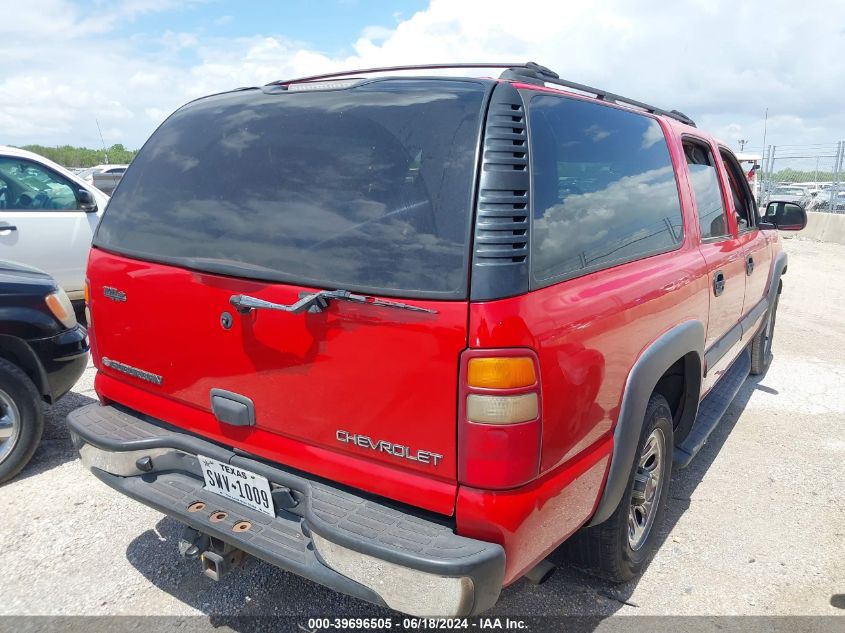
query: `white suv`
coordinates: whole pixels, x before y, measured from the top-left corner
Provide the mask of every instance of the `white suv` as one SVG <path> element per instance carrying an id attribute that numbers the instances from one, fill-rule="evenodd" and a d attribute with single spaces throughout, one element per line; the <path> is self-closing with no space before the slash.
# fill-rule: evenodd
<path id="1" fill-rule="evenodd" d="M 59 165 L 37 154 L 12 147 L 0 146 L 0 250 L 4 258 L 39 268 L 52 275 L 73 301 L 82 299 L 86 264 L 92 237 L 109 197 L 105 194 Z"/>

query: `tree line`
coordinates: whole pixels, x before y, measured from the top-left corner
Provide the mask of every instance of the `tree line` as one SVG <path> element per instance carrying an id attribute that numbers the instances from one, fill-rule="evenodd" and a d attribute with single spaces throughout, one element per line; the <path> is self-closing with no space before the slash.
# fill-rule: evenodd
<path id="1" fill-rule="evenodd" d="M 771 177 L 771 181 L 776 182 L 832 182 L 834 174 L 830 171 L 803 170 L 799 170 L 788 168 L 784 168 L 772 173 Z M 842 174 L 840 174 L 840 181 L 842 178 Z"/>
<path id="2" fill-rule="evenodd" d="M 33 152 L 45 157 L 67 168 L 83 168 L 101 164 L 129 164 L 139 150 L 128 150 L 121 144 L 115 144 L 105 150 L 71 146 L 69 145 L 50 147 L 39 145 L 30 145 L 22 146 L 21 149 Z"/>

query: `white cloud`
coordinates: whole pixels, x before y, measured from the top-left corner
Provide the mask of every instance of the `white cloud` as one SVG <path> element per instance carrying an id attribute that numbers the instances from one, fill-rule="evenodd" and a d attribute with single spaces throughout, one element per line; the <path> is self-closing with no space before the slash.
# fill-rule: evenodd
<path id="1" fill-rule="evenodd" d="M 394 33 L 394 29 L 389 28 L 377 25 L 366 26 L 361 34 L 361 38 L 369 40 L 372 42 L 380 42 L 386 40 Z"/>
<path id="2" fill-rule="evenodd" d="M 841 115 L 842 87 L 845 83 L 845 7 L 840 0 L 772 1 L 757 6 L 725 0 L 650 3 L 613 0 L 573 2 L 522 0 L 515 16 L 510 0 L 433 0 L 428 8 L 387 27 L 367 27 L 352 45 L 353 55 L 335 59 L 279 34 L 232 39 L 202 31 L 124 38 L 116 32 L 144 14 L 182 10 L 192 4 L 177 0 L 139 0 L 95 6 L 87 12 L 63 0 L 32 0 L 15 6 L 15 20 L 0 19 L 0 57 L 5 61 L 0 87 L 0 142 L 21 144 L 29 142 L 99 144 L 94 118 L 104 127 L 124 136 L 105 140 L 138 147 L 166 114 L 191 98 L 222 90 L 333 69 L 445 61 L 539 61 L 569 79 L 598 86 L 670 109 L 679 108 L 732 145 L 739 138 L 750 139 L 749 148 L 761 149 L 764 108 L 770 108 L 767 143 L 832 143 L 845 137 L 845 117 Z"/>

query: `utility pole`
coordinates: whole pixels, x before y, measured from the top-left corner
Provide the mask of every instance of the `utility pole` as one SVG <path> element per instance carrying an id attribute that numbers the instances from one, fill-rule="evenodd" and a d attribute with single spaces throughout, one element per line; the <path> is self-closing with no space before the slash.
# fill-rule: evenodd
<path id="1" fill-rule="evenodd" d="M 837 143 L 836 156 L 834 160 L 833 179 L 830 189 L 830 211 L 835 212 L 837 202 L 840 177 L 840 172 L 842 168 L 843 160 L 843 153 L 845 153 L 845 141 L 841 141 Z"/>
<path id="2" fill-rule="evenodd" d="M 770 171 L 772 175 L 772 186 L 774 186 L 774 166 L 775 162 L 776 146 L 772 144 L 771 148 L 770 161 Z"/>

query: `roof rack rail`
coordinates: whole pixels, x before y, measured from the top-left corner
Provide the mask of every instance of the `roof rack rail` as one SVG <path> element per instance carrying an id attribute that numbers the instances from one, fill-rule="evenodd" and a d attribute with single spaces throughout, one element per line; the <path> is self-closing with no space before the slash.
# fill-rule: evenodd
<path id="1" fill-rule="evenodd" d="M 466 69 L 500 68 L 504 69 L 499 78 L 542 85 L 547 83 L 594 95 L 597 99 L 612 103 L 622 103 L 636 107 L 651 113 L 670 117 L 695 128 L 695 122 L 687 116 L 676 110 L 669 111 L 606 91 L 578 83 L 560 79 L 559 75 L 548 68 L 534 62 L 518 63 L 508 63 L 495 62 L 491 63 L 454 63 L 406 65 L 360 69 L 321 74 L 286 80 L 278 80 L 266 85 L 286 88 L 291 85 L 344 77 L 351 77 L 359 74 L 417 70 Z"/>
<path id="2" fill-rule="evenodd" d="M 594 95 L 597 99 L 611 103 L 621 103 L 639 108 L 653 114 L 658 114 L 672 118 L 692 127 L 696 127 L 695 122 L 690 118 L 678 110 L 669 111 L 606 91 L 582 84 L 561 79 L 558 74 L 544 67 L 532 62 L 517 65 L 504 71 L 499 78 L 504 79 L 540 84 L 546 83 L 572 89 L 581 92 Z"/>
<path id="3" fill-rule="evenodd" d="M 527 68 L 529 64 L 493 62 L 495 63 L 455 63 L 408 65 L 382 67 L 336 72 L 310 76 L 287 80 L 278 80 L 266 85 L 288 86 L 292 84 L 309 82 L 335 78 L 352 76 L 363 73 L 388 72 L 414 70 L 431 70 L 459 68 Z"/>

